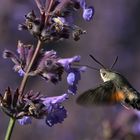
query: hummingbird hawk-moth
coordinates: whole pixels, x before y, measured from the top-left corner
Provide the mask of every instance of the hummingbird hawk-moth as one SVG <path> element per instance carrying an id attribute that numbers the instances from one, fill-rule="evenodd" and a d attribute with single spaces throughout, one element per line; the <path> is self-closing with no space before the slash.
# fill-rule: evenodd
<path id="1" fill-rule="evenodd" d="M 131 107 L 135 109 L 140 110 L 140 93 L 135 89 L 132 86 L 124 76 L 119 73 L 112 70 L 112 69 L 117 61 L 118 60 L 118 56 L 115 60 L 111 68 L 109 69 L 108 69 L 101 63 L 91 55 L 89 56 L 100 65 L 103 67 L 100 69 L 93 68 L 93 69 L 98 70 L 103 81 L 103 83 L 97 87 L 93 89 L 90 89 L 81 94 L 77 99 L 77 103 L 84 106 L 102 105 L 105 104 L 111 105 L 112 104 L 120 103 L 125 107 Z"/>

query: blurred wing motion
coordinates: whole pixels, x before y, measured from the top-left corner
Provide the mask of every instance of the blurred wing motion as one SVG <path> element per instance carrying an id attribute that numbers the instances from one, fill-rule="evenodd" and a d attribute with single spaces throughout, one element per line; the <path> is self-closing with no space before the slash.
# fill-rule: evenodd
<path id="1" fill-rule="evenodd" d="M 105 82 L 101 85 L 98 87 L 94 89 L 91 89 L 85 92 L 77 98 L 77 103 L 81 105 L 87 106 L 91 106 L 96 104 L 100 105 L 101 103 L 101 105 L 106 104 L 113 104 L 117 103 L 122 102 L 125 100 L 125 95 L 123 91 L 118 91 L 117 92 L 116 87 L 113 82 L 114 81 L 109 81 Z"/>

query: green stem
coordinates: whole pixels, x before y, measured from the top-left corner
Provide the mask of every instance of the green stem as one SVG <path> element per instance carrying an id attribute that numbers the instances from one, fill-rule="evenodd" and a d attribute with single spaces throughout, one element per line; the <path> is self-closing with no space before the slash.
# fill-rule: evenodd
<path id="1" fill-rule="evenodd" d="M 11 136 L 15 123 L 16 119 L 12 118 L 10 118 L 9 124 L 7 130 L 5 138 L 5 140 L 10 140 Z"/>

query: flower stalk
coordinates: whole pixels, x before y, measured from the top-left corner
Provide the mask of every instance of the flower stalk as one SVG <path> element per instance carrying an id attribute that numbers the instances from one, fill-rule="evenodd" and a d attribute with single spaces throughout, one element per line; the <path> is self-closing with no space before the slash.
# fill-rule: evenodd
<path id="1" fill-rule="evenodd" d="M 68 58 L 64 58 L 58 57 L 57 52 L 53 50 L 46 51 L 42 49 L 42 44 L 61 40 L 64 39 L 69 39 L 71 34 L 75 42 L 79 40 L 81 35 L 86 32 L 79 27 L 75 25 L 70 19 L 72 19 L 72 14 L 69 13 L 76 9 L 83 8 L 83 16 L 84 20 L 89 21 L 91 20 L 94 12 L 92 7 L 87 7 L 85 0 L 80 1 L 78 0 L 65 0 L 60 1 L 58 0 L 47 0 L 44 6 L 40 0 L 35 0 L 36 4 L 40 11 L 40 17 L 37 17 L 33 10 L 26 15 L 25 16 L 25 23 L 19 25 L 18 29 L 27 31 L 34 37 L 38 40 L 36 48 L 35 46 L 30 44 L 26 45 L 20 41 L 18 41 L 17 50 L 18 56 L 13 52 L 9 50 L 5 50 L 3 54 L 3 58 L 10 58 L 14 64 L 14 71 L 18 72 L 20 76 L 23 76 L 20 86 L 14 91 L 12 91 L 9 86 L 5 91 L 4 94 L 0 94 L 0 107 L 2 108 L 3 112 L 10 116 L 10 120 L 5 137 L 5 140 L 10 140 L 14 127 L 16 120 L 18 120 L 19 124 L 23 125 L 27 124 L 31 124 L 32 118 L 39 119 L 45 118 L 45 123 L 51 127 L 55 124 L 62 123 L 67 116 L 67 111 L 61 103 L 69 98 L 69 95 L 74 95 L 76 94 L 78 82 L 81 78 L 81 73 L 85 71 L 85 67 L 77 68 L 72 64 L 79 63 L 81 56 L 76 56 Z M 67 75 L 68 90 L 65 93 L 59 96 L 52 97 L 48 97 L 45 95 L 40 94 L 40 92 L 34 92 L 31 90 L 26 93 L 24 91 L 29 77 L 38 75 L 48 82 L 53 82 L 51 83 L 56 84 L 62 80 L 62 75 L 65 71 Z"/>
<path id="2" fill-rule="evenodd" d="M 11 118 L 10 119 L 9 123 L 5 137 L 5 140 L 10 140 L 12 133 L 16 120 L 17 119 Z"/>

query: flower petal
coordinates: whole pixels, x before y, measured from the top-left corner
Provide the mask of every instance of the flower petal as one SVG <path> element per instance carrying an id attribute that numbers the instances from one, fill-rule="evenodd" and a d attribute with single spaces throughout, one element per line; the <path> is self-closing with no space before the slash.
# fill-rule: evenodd
<path id="1" fill-rule="evenodd" d="M 18 121 L 20 125 L 24 125 L 31 124 L 31 122 L 32 122 L 30 117 L 28 116 L 24 116 L 23 118 L 19 119 L 18 120 Z"/>
<path id="2" fill-rule="evenodd" d="M 24 76 L 25 72 L 21 69 L 19 69 L 18 72 L 21 77 Z"/>
<path id="3" fill-rule="evenodd" d="M 83 11 L 83 17 L 85 21 L 89 21 L 93 18 L 94 12 L 94 8 L 92 7 L 87 7 L 89 8 L 84 8 Z"/>
<path id="4" fill-rule="evenodd" d="M 51 127 L 52 126 L 55 124 L 60 123 L 62 123 L 67 116 L 67 112 L 65 108 L 62 106 L 58 106 L 54 108 L 53 108 L 51 112 L 49 112 L 46 118 L 46 124 Z"/>
<path id="5" fill-rule="evenodd" d="M 81 78 L 81 72 L 84 72 L 86 68 L 87 67 L 82 67 L 78 68 L 71 68 L 67 71 L 68 75 L 67 78 L 67 82 L 69 86 L 68 89 L 68 93 L 72 94 L 76 94 L 77 88 L 78 83 Z"/>
<path id="6" fill-rule="evenodd" d="M 63 102 L 67 99 L 68 99 L 68 94 L 65 93 L 65 94 L 58 96 L 50 97 L 42 98 L 40 99 L 44 102 L 41 102 L 47 107 L 48 107 L 54 104 L 59 104 Z"/>
<path id="7" fill-rule="evenodd" d="M 62 59 L 59 59 L 58 62 L 59 63 L 66 69 L 68 69 L 70 64 L 74 62 L 79 62 L 81 58 L 80 56 L 74 56 L 74 57 Z"/>
<path id="8" fill-rule="evenodd" d="M 75 80 L 75 74 L 72 72 L 70 72 L 67 77 L 67 81 L 69 85 L 73 85 L 73 84 Z"/>
<path id="9" fill-rule="evenodd" d="M 86 7 L 86 3 L 85 0 L 80 0 L 79 2 L 81 7 L 84 8 Z"/>

